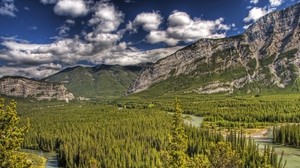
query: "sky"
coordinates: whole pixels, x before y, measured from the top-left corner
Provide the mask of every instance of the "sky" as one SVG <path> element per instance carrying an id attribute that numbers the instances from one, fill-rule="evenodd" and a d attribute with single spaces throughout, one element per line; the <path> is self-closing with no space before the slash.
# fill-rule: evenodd
<path id="1" fill-rule="evenodd" d="M 0 77 L 9 75 L 36 78 L 43 78 L 66 68 L 79 65 L 88 66 L 107 64 L 132 65 L 147 62 L 154 62 L 173 53 L 177 50 L 202 38 L 222 38 L 241 34 L 252 24 L 265 14 L 288 7 L 299 2 L 299 0 L 114 0 L 12 0 L 0 0 Z"/>

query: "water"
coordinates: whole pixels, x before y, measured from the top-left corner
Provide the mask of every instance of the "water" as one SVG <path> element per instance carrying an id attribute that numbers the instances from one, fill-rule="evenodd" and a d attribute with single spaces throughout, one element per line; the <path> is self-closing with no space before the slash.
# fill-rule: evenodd
<path id="1" fill-rule="evenodd" d="M 40 156 L 47 158 L 46 167 L 47 168 L 59 168 L 58 165 L 58 160 L 55 152 L 44 152 L 39 150 L 23 149 L 22 150 L 22 151 L 30 153 L 33 153 Z"/>
<path id="2" fill-rule="evenodd" d="M 275 151 L 280 157 L 282 153 L 282 151 L 284 151 L 283 160 L 283 162 L 287 161 L 286 167 L 284 168 L 300 168 L 300 148 L 287 147 L 287 146 L 273 144 L 272 141 L 272 129 L 270 128 L 265 135 L 263 135 L 253 138 L 256 141 L 260 148 L 264 148 L 265 145 L 269 145 L 274 147 L 275 149 Z M 201 124 L 203 121 L 203 117 L 194 116 L 194 115 L 183 114 L 184 118 L 186 124 L 189 124 L 196 127 L 201 126 Z"/>
<path id="3" fill-rule="evenodd" d="M 46 168 L 58 168 L 58 160 L 56 154 L 57 153 L 52 152 L 50 153 L 46 153 L 48 154 L 44 155 L 47 159 Z"/>
<path id="4" fill-rule="evenodd" d="M 272 129 L 270 128 L 265 136 L 265 137 L 252 138 L 258 143 L 260 148 L 264 148 L 265 145 L 269 145 L 274 147 L 275 149 L 275 151 L 280 157 L 283 151 L 284 151 L 283 159 L 283 163 L 286 159 L 287 163 L 285 168 L 300 168 L 300 149 L 298 148 L 289 147 L 281 145 L 277 145 L 272 143 Z"/>
<path id="5" fill-rule="evenodd" d="M 184 116 L 184 121 L 187 125 L 191 125 L 196 127 L 200 127 L 203 121 L 203 117 L 199 117 L 194 115 L 186 114 L 182 114 L 183 118 Z M 175 114 L 172 112 L 168 112 L 168 114 Z"/>

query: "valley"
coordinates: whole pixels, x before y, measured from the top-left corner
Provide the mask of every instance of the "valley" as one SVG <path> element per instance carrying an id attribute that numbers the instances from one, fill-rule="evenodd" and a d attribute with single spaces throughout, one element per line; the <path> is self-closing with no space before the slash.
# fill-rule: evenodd
<path id="1" fill-rule="evenodd" d="M 171 19 L 180 14 L 179 20 L 186 18 L 191 25 L 202 20 L 196 17 L 191 20 L 190 16 L 176 10 L 166 19 L 169 27 L 164 31 L 158 26 L 140 26 L 137 20 L 129 21 L 125 28 L 119 31 L 115 29 L 109 31 L 105 30 L 105 35 L 95 27 L 91 29 L 94 33 L 81 32 L 82 37 L 74 36 L 75 43 L 71 43 L 72 39 L 68 39 L 68 46 L 58 51 L 51 49 L 43 63 L 41 67 L 36 68 L 41 78 L 14 76 L 3 76 L 0 80 L 0 96 L 6 99 L 0 101 L 1 148 L 10 152 L 1 152 L 0 168 L 15 164 L 17 150 L 49 154 L 45 167 L 88 168 L 221 168 L 297 168 L 300 164 L 300 21 L 300 2 L 283 9 L 276 11 L 273 5 L 259 8 L 264 14 L 243 27 L 245 32 L 226 37 L 178 40 L 183 35 L 171 36 L 173 28 L 183 26 L 181 22 Z M 160 53 L 169 53 L 169 48 L 143 51 L 136 48 L 134 43 L 121 43 L 121 37 L 125 34 L 129 36 L 137 33 L 139 26 L 150 33 L 136 44 L 143 43 L 152 38 L 151 44 L 156 42 L 153 35 L 166 39 L 157 43 L 178 44 L 189 42 L 188 45 L 166 56 L 161 56 Z M 19 45 L 12 42 L 0 43 L 12 50 L 12 43 L 21 48 L 19 52 L 28 54 L 48 51 L 47 47 L 27 44 Z M 55 55 L 55 59 L 70 48 L 69 52 L 83 50 L 75 53 L 67 53 L 63 60 L 45 66 L 44 62 L 51 59 L 47 57 Z M 235 24 L 223 25 L 224 17 L 208 23 L 218 25 L 221 31 L 234 29 Z M 95 22 L 105 22 L 94 18 L 86 22 L 89 27 Z M 112 40 L 115 46 L 111 48 L 103 39 Z M 101 8 L 116 9 L 110 4 L 102 4 Z M 20 155 L 21 164 L 28 164 L 25 156 Z M 120 21 L 117 25 L 123 24 L 123 13 L 119 12 Z M 154 17 L 158 22 L 164 21 L 163 17 Z M 0 49 L 0 57 L 6 53 L 5 49 Z M 46 73 L 42 74 L 44 67 L 48 68 Z M 75 26 L 75 21 L 67 21 Z M 90 60 L 82 60 L 82 55 Z M 64 66 L 58 65 L 65 60 Z M 160 15 L 153 11 L 152 15 Z M 32 58 L 37 59 L 39 53 Z M 252 0 L 251 4 L 259 3 Z M 8 57 L 15 53 L 16 48 Z M 105 2 L 94 3 L 100 5 Z M 74 56 L 76 62 L 71 61 Z M 8 66 L 15 66 L 11 62 Z M 23 75 L 24 71 L 17 71 Z M 97 12 L 92 17 L 98 16 Z M 137 64 L 126 64 L 130 62 Z M 89 5 L 94 5 L 91 1 Z"/>
<path id="2" fill-rule="evenodd" d="M 122 167 L 127 164 L 127 166 L 132 167 L 148 166 L 152 167 L 158 164 L 159 156 L 159 151 L 166 148 L 167 136 L 170 130 L 172 117 L 166 112 L 174 112 L 173 103 L 175 99 L 171 96 L 164 96 L 153 98 L 133 96 L 116 99 L 112 99 L 83 101 L 72 101 L 68 103 L 56 101 L 40 101 L 37 105 L 36 100 L 18 99 L 18 110 L 22 119 L 31 118 L 32 125 L 30 131 L 26 136 L 23 144 L 23 148 L 27 148 L 48 151 L 54 151 L 58 152 L 59 162 L 67 167 L 80 167 L 87 164 L 89 159 L 94 158 L 105 167 L 111 165 L 114 167 Z M 213 141 L 217 138 L 219 133 L 223 134 L 229 130 L 243 130 L 251 133 L 253 129 L 263 129 L 272 127 L 274 124 L 295 123 L 300 113 L 297 109 L 299 104 L 299 94 L 272 94 L 256 96 L 252 95 L 245 96 L 239 95 L 234 96 L 226 95 L 175 95 L 180 101 L 184 114 L 191 114 L 193 115 L 185 118 L 186 122 L 194 121 L 193 126 L 186 125 L 186 135 L 196 137 L 189 140 L 189 147 L 197 148 L 199 153 L 204 142 L 200 141 L 201 136 L 205 135 L 211 138 L 209 141 Z M 299 163 L 295 154 L 300 149 L 273 145 L 270 141 L 267 144 L 275 147 L 275 152 L 280 156 L 282 150 L 286 151 L 282 161 L 288 160 L 287 167 L 292 168 Z M 278 114 L 274 119 L 270 119 L 269 114 Z M 228 118 L 227 110 L 233 112 Z M 215 115 L 214 111 L 219 111 L 219 115 Z M 202 122 L 201 129 L 198 125 Z M 32 104 L 36 104 L 33 109 Z M 255 104 L 255 109 L 251 107 Z"/>

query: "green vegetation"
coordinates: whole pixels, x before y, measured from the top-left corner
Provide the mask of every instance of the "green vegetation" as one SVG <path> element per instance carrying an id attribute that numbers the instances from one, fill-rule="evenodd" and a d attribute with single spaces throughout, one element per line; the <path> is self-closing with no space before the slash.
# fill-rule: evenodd
<path id="1" fill-rule="evenodd" d="M 300 147 L 300 124 L 286 124 L 288 125 L 278 126 L 274 126 L 273 131 L 273 139 L 275 143 L 281 144 L 289 146 L 298 147 Z"/>
<path id="2" fill-rule="evenodd" d="M 165 112 L 182 112 L 178 106 L 173 107 L 173 97 L 159 97 L 155 99 L 131 97 L 108 101 L 94 101 L 84 102 L 74 101 L 69 104 L 53 101 L 41 101 L 37 103 L 29 101 L 19 103 L 22 117 L 32 119 L 31 131 L 27 135 L 23 144 L 24 148 L 38 149 L 46 151 L 58 151 L 60 166 L 71 167 L 84 167 L 88 165 L 92 167 L 144 167 L 156 167 L 170 164 L 167 159 L 162 159 L 163 151 L 168 153 L 167 158 L 176 156 L 169 153 L 177 153 L 177 149 L 172 152 L 170 144 L 178 144 L 183 147 L 177 148 L 185 164 L 190 167 L 215 167 L 221 164 L 233 167 L 281 167 L 283 163 L 278 163 L 278 158 L 273 149 L 266 147 L 262 153 L 255 143 L 244 136 L 242 131 L 225 131 L 223 127 L 258 127 L 270 124 L 281 117 L 269 121 L 267 116 L 272 113 L 285 118 L 289 117 L 294 107 L 296 115 L 299 108 L 295 102 L 299 101 L 299 95 L 281 95 L 279 102 L 278 95 L 258 96 L 228 96 L 216 95 L 212 96 L 191 94 L 187 96 L 177 95 L 182 102 L 183 113 L 191 113 L 205 117 L 204 128 L 199 128 L 183 125 L 180 115 L 171 116 Z M 261 118 L 264 122 L 253 122 L 254 118 Z M 230 133 L 224 138 L 224 131 Z M 289 107 L 288 111 L 280 111 Z M 181 122 L 174 122 L 175 118 Z M 217 163 L 215 158 L 219 158 Z"/>
<path id="3" fill-rule="evenodd" d="M 47 159 L 45 158 L 32 153 L 25 152 L 21 152 L 23 153 L 19 153 L 25 155 L 27 159 L 28 159 L 31 164 L 31 168 L 45 168 L 46 162 Z"/>
<path id="4" fill-rule="evenodd" d="M 141 67 L 135 66 L 124 66 L 124 67 L 116 65 L 115 66 L 103 65 L 93 67 L 79 67 L 81 66 L 66 69 L 45 79 L 46 81 L 64 83 L 68 89 L 72 93 L 77 97 L 79 96 L 84 97 L 114 97 L 123 95 L 127 89 L 134 80 L 141 69 Z"/>
<path id="5" fill-rule="evenodd" d="M 296 53 L 298 52 L 298 49 L 292 49 L 283 53 L 280 53 L 275 61 L 277 61 L 281 59 L 286 58 L 291 59 L 289 58 L 294 58 Z"/>
<path id="6" fill-rule="evenodd" d="M 256 68 L 257 64 L 256 60 L 257 59 L 253 58 L 252 59 L 251 58 L 247 64 L 248 69 L 249 67 L 249 73 L 252 74 L 253 74 Z"/>
<path id="7" fill-rule="evenodd" d="M 266 56 L 260 59 L 259 62 L 260 60 L 260 64 L 263 68 L 264 67 L 268 65 L 273 63 L 276 57 L 276 54 L 272 54 L 271 56 Z"/>
<path id="8" fill-rule="evenodd" d="M 25 126 L 21 127 L 18 125 L 19 121 L 19 117 L 17 115 L 16 107 L 16 103 L 12 100 L 10 104 L 6 105 L 5 104 L 4 99 L 0 99 L 0 152 L 0 167 L 3 168 L 23 168 L 30 167 L 31 165 L 30 161 L 26 158 L 26 155 L 18 152 L 16 151 L 19 150 L 24 138 L 24 135 L 27 131 L 29 127 L 29 120 Z"/>

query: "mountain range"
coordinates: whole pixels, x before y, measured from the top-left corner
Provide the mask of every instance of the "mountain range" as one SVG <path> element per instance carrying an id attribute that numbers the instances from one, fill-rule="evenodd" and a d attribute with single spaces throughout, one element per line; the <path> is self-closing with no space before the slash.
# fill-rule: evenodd
<path id="1" fill-rule="evenodd" d="M 283 10 L 274 12 L 266 15 L 253 24 L 242 34 L 236 36 L 219 39 L 201 39 L 194 43 L 177 51 L 173 54 L 153 63 L 130 66 L 108 65 L 100 65 L 93 67 L 83 67 L 79 66 L 65 69 L 55 74 L 38 81 L 41 85 L 54 83 L 60 86 L 65 86 L 70 93 L 76 97 L 101 97 L 120 96 L 125 94 L 132 94 L 140 92 L 144 94 L 159 95 L 173 93 L 197 93 L 201 94 L 224 93 L 233 93 L 237 92 L 248 93 L 254 93 L 282 91 L 298 91 L 300 88 L 299 70 L 300 66 L 300 2 Z M 2 94 L 25 97 L 29 95 L 39 95 L 37 94 L 31 94 L 23 95 L 18 91 L 19 94 L 12 94 L 20 84 L 16 85 L 11 79 L 8 83 L 8 77 L 0 78 L 0 93 Z M 27 83 L 23 81 L 23 85 L 30 85 L 30 79 L 26 79 Z M 12 87 L 9 89 L 2 89 L 8 86 Z M 57 89 L 53 86 L 52 91 Z M 43 93 L 48 92 L 44 89 Z M 60 99 L 65 98 L 61 95 Z"/>

